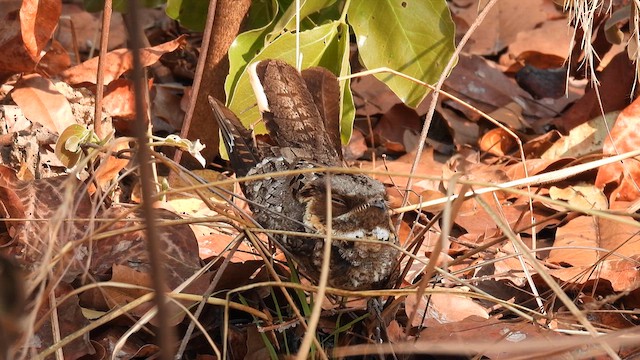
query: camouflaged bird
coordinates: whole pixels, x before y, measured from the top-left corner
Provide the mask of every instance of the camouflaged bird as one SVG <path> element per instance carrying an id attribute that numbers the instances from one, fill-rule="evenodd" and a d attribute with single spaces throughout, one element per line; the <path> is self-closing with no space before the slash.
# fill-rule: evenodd
<path id="1" fill-rule="evenodd" d="M 337 78 L 325 68 L 310 68 L 300 73 L 294 68 L 281 60 L 264 60 L 251 67 L 252 83 L 265 124 L 272 140 L 277 145 L 254 144 L 250 131 L 244 128 L 236 116 L 215 99 L 209 99 L 232 165 L 238 177 L 331 166 L 338 167 L 343 165 L 339 131 L 339 90 Z M 329 178 L 332 210 L 332 249 L 330 259 L 329 286 L 352 290 L 378 289 L 393 285 L 397 277 L 399 251 L 388 244 L 398 244 L 388 212 L 384 185 L 378 181 L 362 174 L 331 174 Z M 270 177 L 243 183 L 242 188 L 257 222 L 265 228 L 315 234 L 326 234 L 327 220 L 327 175 L 320 172 L 308 172 L 303 174 Z M 324 239 L 316 237 L 282 235 L 275 238 L 298 264 L 304 274 L 317 281 L 322 264 Z M 361 240 L 357 241 L 340 240 L 336 238 Z"/>

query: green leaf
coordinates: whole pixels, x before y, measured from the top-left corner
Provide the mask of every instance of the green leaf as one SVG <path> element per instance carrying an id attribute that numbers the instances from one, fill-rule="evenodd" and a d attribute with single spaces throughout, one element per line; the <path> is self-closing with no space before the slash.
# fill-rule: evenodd
<path id="1" fill-rule="evenodd" d="M 336 0 L 304 0 L 300 2 L 300 17 L 301 21 L 310 15 L 320 11 L 336 3 Z M 296 3 L 294 1 L 287 9 L 274 28 L 274 32 L 278 33 L 282 32 L 295 30 Z"/>
<path id="2" fill-rule="evenodd" d="M 272 22 L 276 17 L 280 7 L 278 2 L 275 0 L 253 0 L 248 13 L 248 17 L 243 27 L 246 29 L 257 29 L 265 26 Z"/>
<path id="3" fill-rule="evenodd" d="M 195 31 L 203 31 L 205 27 L 209 4 L 209 0 L 167 0 L 166 14 L 172 18 L 179 21 L 181 25 Z"/>
<path id="4" fill-rule="evenodd" d="M 445 0 L 406 0 L 402 1 L 380 0 L 352 0 L 347 14 L 349 22 L 355 32 L 360 56 L 365 66 L 369 69 L 388 67 L 431 84 L 436 82 L 454 52 L 454 25 Z M 383 81 L 409 106 L 416 107 L 428 93 L 428 89 L 405 79 L 387 74 L 375 75 Z"/>
<path id="5" fill-rule="evenodd" d="M 98 12 L 104 10 L 104 0 L 84 0 L 83 5 L 85 10 L 91 12 Z M 113 10 L 122 13 L 128 13 L 128 4 L 127 0 L 114 0 L 112 4 Z M 150 8 L 157 7 L 164 4 L 167 0 L 143 0 L 141 3 L 143 7 Z"/>
<path id="6" fill-rule="evenodd" d="M 341 111 L 341 117 L 340 128 L 341 140 L 343 144 L 347 144 L 352 136 L 353 124 L 355 117 L 355 107 L 350 86 L 350 80 L 345 80 L 340 83 L 340 88 L 342 96 L 342 101 L 340 105 Z M 340 67 L 339 76 L 346 76 L 351 74 L 350 61 L 350 41 L 349 36 L 343 36 L 338 39 L 341 53 L 337 54 L 335 59 L 340 59 Z M 341 24 L 342 30 L 345 35 L 348 35 L 348 31 L 349 29 L 347 24 Z"/>
<path id="7" fill-rule="evenodd" d="M 348 28 L 346 24 L 336 21 L 300 33 L 300 50 L 303 57 L 302 68 L 314 66 L 323 66 L 339 76 L 348 75 Z M 245 67 L 232 94 L 227 94 L 229 108 L 236 113 L 244 125 L 248 127 L 258 121 L 261 117 L 256 106 L 256 101 L 249 80 L 249 76 Z M 295 48 L 295 34 L 288 32 L 283 34 L 268 45 L 250 63 L 266 59 L 281 59 L 291 64 L 295 64 L 296 55 Z M 351 103 L 343 108 L 342 112 L 348 115 L 353 112 L 353 105 L 350 94 L 345 95 L 347 87 L 342 83 L 343 99 Z M 348 125 L 349 129 L 353 121 L 353 117 L 342 119 L 343 137 L 350 133 L 350 129 L 345 133 L 344 127 Z M 256 133 L 265 133 L 266 129 L 262 123 L 258 123 L 254 129 Z"/>
<path id="8" fill-rule="evenodd" d="M 230 66 L 229 73 L 225 82 L 225 90 L 226 94 L 232 93 L 236 86 L 239 79 L 248 63 L 256 56 L 263 47 L 267 34 L 271 32 L 276 19 L 279 8 L 278 2 L 274 0 L 263 0 L 259 1 L 254 1 L 251 8 L 248 22 L 256 25 L 260 25 L 260 19 L 266 16 L 271 16 L 270 20 L 263 26 L 243 33 L 237 36 L 231 45 L 228 54 Z"/>

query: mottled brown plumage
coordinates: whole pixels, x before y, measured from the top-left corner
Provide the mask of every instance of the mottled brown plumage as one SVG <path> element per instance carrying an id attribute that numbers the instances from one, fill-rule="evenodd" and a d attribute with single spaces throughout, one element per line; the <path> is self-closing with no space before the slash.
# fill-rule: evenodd
<path id="1" fill-rule="evenodd" d="M 397 277 L 399 251 L 388 245 L 398 243 L 389 217 L 384 186 L 378 181 L 362 174 L 339 174 L 325 175 L 321 171 L 288 176 L 271 176 L 264 179 L 246 182 L 242 187 L 257 222 L 266 228 L 316 234 L 326 234 L 327 218 L 327 175 L 330 183 L 332 211 L 332 247 L 330 262 L 329 286 L 353 290 L 376 289 L 391 286 Z M 277 146 L 259 146 L 254 144 L 247 131 L 233 114 L 214 99 L 210 101 L 233 167 L 239 176 L 265 174 L 298 169 L 310 169 L 326 166 L 342 166 L 337 115 L 339 96 L 337 79 L 325 69 L 316 68 L 304 71 L 305 79 L 291 66 L 280 60 L 266 60 L 255 65 L 253 84 L 267 129 Z M 295 260 L 306 275 L 317 280 L 321 269 L 324 239 L 302 236 L 280 236 L 276 239 Z M 304 80 L 309 80 L 309 88 L 327 93 L 311 95 Z"/>

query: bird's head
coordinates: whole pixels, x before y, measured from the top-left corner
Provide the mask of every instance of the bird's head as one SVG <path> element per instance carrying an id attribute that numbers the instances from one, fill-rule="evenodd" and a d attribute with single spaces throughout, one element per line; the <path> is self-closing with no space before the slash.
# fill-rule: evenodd
<path id="1" fill-rule="evenodd" d="M 327 193 L 330 187 L 330 198 L 332 221 L 332 235 L 357 239 L 365 239 L 396 242 L 389 215 L 384 184 L 365 175 L 353 174 L 333 174 L 328 184 L 325 176 L 321 176 L 305 185 L 298 194 L 298 199 L 307 206 L 304 219 L 305 224 L 313 228 L 319 233 L 326 233 L 327 219 Z"/>

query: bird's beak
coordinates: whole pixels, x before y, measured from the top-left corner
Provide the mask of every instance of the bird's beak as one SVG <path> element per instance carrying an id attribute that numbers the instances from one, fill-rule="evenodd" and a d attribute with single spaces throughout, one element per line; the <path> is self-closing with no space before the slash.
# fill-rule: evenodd
<path id="1" fill-rule="evenodd" d="M 379 208 L 386 211 L 387 209 L 387 204 L 385 200 L 383 199 L 374 199 L 370 204 L 371 206 Z"/>

